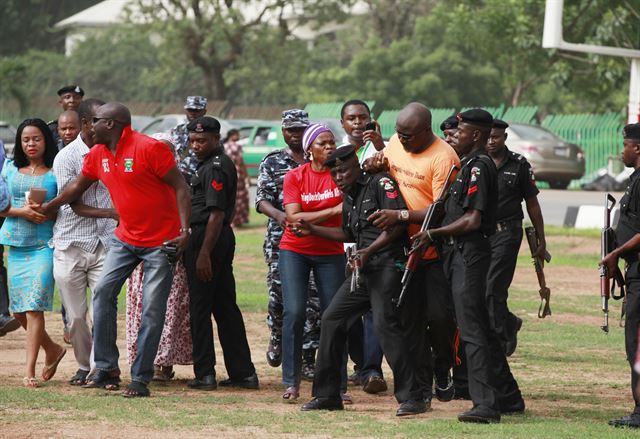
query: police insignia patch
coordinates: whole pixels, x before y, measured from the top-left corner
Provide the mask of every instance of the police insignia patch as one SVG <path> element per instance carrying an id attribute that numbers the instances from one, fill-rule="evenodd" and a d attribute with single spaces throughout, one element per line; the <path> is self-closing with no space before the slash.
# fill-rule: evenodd
<path id="1" fill-rule="evenodd" d="M 390 178 L 386 177 L 382 177 L 379 181 L 380 186 L 386 191 L 391 191 L 395 190 L 395 186 L 393 182 Z"/>
<path id="2" fill-rule="evenodd" d="M 471 177 L 470 181 L 472 182 L 476 182 L 478 177 L 480 174 L 480 168 L 476 167 L 473 167 L 471 170 Z"/>

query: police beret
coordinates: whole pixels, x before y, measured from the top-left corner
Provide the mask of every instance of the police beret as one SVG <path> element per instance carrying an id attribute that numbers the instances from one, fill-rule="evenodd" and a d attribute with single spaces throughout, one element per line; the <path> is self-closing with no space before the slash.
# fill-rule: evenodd
<path id="1" fill-rule="evenodd" d="M 308 113 L 304 110 L 300 109 L 290 109 L 282 112 L 282 127 L 286 129 L 291 128 L 305 128 L 310 125 Z"/>
<path id="2" fill-rule="evenodd" d="M 356 150 L 356 146 L 351 144 L 339 147 L 331 153 L 325 161 L 324 165 L 328 167 L 333 167 L 349 159 L 353 156 L 355 156 Z"/>
<path id="3" fill-rule="evenodd" d="M 202 110 L 206 108 L 207 104 L 207 99 L 202 96 L 188 96 L 185 101 L 184 109 Z"/>
<path id="4" fill-rule="evenodd" d="M 458 127 L 458 120 L 456 116 L 457 115 L 452 115 L 443 121 L 440 126 L 440 130 L 443 131 L 450 129 L 454 129 Z"/>
<path id="5" fill-rule="evenodd" d="M 623 131 L 623 135 L 625 139 L 627 139 L 640 140 L 640 123 L 636 123 L 634 124 L 629 124 L 624 127 Z"/>
<path id="6" fill-rule="evenodd" d="M 457 114 L 458 121 L 474 125 L 491 127 L 493 124 L 493 117 L 490 113 L 485 110 L 478 108 L 474 108 Z"/>
<path id="7" fill-rule="evenodd" d="M 84 96 L 85 92 L 84 91 L 80 86 L 76 85 L 70 85 L 60 88 L 57 92 L 58 95 L 61 96 L 66 93 L 70 93 L 71 92 L 79 94 L 80 96 Z"/>
<path id="8" fill-rule="evenodd" d="M 508 123 L 502 120 L 498 119 L 494 119 L 493 124 L 493 128 L 500 129 L 505 129 L 510 126 L 509 125 Z"/>
<path id="9" fill-rule="evenodd" d="M 202 133 L 205 132 L 215 133 L 219 134 L 221 126 L 219 121 L 212 117 L 207 116 L 203 116 L 195 119 L 190 122 L 187 126 L 187 130 L 190 132 Z"/>

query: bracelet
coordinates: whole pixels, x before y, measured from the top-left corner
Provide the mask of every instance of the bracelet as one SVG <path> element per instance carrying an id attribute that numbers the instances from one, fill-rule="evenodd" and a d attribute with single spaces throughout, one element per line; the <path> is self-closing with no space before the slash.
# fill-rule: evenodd
<path id="1" fill-rule="evenodd" d="M 431 233 L 429 229 L 427 229 L 426 232 L 427 236 L 429 239 L 429 240 L 433 242 L 433 237 L 432 239 Z"/>
<path id="2" fill-rule="evenodd" d="M 180 233 L 185 233 L 185 232 L 189 235 L 191 235 L 192 231 L 193 230 L 189 227 L 190 228 L 185 228 L 181 227 L 179 230 Z"/>

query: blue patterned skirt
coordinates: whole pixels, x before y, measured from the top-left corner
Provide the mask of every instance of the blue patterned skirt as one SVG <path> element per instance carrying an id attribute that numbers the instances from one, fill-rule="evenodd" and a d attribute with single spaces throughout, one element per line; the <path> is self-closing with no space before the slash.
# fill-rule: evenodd
<path id="1" fill-rule="evenodd" d="M 11 312 L 18 313 L 29 311 L 52 311 L 54 288 L 53 265 L 53 249 L 46 246 L 21 247 L 7 246 L 8 250 L 7 265 L 7 270 Z"/>

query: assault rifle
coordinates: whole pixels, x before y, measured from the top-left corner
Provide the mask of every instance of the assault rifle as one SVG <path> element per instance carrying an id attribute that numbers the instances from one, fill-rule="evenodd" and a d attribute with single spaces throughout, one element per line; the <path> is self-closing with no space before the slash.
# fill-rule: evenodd
<path id="1" fill-rule="evenodd" d="M 540 298 L 540 304 L 538 312 L 538 318 L 544 318 L 548 315 L 552 315 L 550 308 L 550 290 L 547 286 L 543 269 L 543 263 L 539 257 L 534 256 L 538 249 L 538 237 L 534 227 L 525 227 L 525 233 L 530 250 L 540 288 L 539 292 Z M 551 261 L 551 255 L 545 250 L 544 259 L 547 263 Z"/>
<path id="2" fill-rule="evenodd" d="M 600 284 L 600 291 L 602 303 L 603 321 L 601 328 L 605 333 L 609 333 L 608 312 L 608 301 L 612 296 L 616 301 L 624 297 L 624 279 L 618 266 L 613 273 L 609 273 L 605 264 L 599 266 Z M 616 240 L 615 233 L 611 226 L 611 213 L 616 203 L 615 198 L 610 194 L 606 194 L 605 199 L 604 222 L 604 226 L 601 232 L 601 259 L 604 259 L 616 246 Z M 620 295 L 616 296 L 615 291 L 616 283 L 619 287 L 620 291 Z M 624 316 L 624 304 L 622 312 Z M 612 278 L 613 282 L 609 282 Z"/>
<path id="3" fill-rule="evenodd" d="M 357 290 L 359 286 L 359 271 L 361 263 L 361 258 L 357 253 L 357 249 L 356 245 L 348 247 L 346 252 L 347 260 L 352 268 L 352 275 L 350 283 L 350 294 L 354 294 Z"/>
<path id="4" fill-rule="evenodd" d="M 457 165 L 452 165 L 449 171 L 444 185 L 436 201 L 431 204 L 428 209 L 422 224 L 420 232 L 440 226 L 444 218 L 445 214 L 444 206 L 449 194 L 449 190 L 453 182 L 453 178 L 459 169 Z M 400 307 L 418 263 L 425 251 L 420 251 L 419 245 L 414 241 L 409 252 L 409 256 L 405 268 L 401 282 L 402 287 L 400 294 L 396 300 L 394 300 L 396 307 Z"/>

